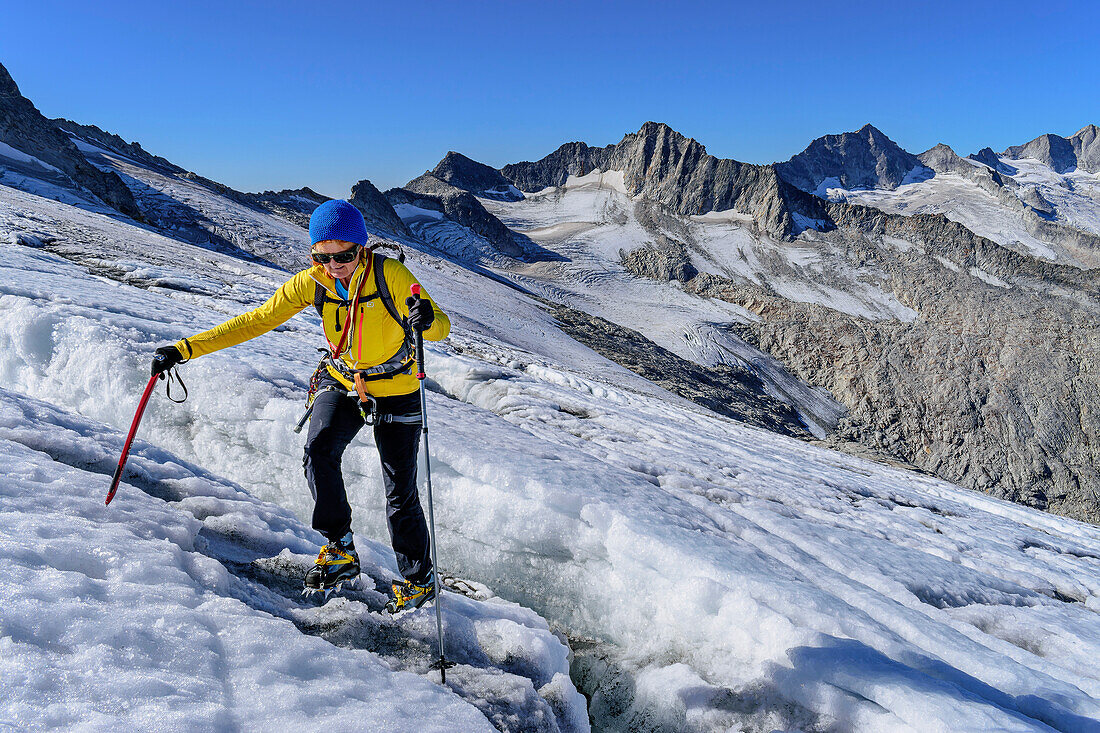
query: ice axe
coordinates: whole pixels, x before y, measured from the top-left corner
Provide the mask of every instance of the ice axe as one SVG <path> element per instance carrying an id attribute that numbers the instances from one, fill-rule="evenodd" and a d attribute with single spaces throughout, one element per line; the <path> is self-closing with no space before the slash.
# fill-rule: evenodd
<path id="1" fill-rule="evenodd" d="M 132 443 L 157 380 L 164 379 L 167 373 L 170 385 L 173 378 L 170 371 L 152 374 L 145 388 L 141 398 L 134 418 L 123 448 L 118 465 L 112 477 L 112 482 L 105 500 L 105 505 L 109 505 L 117 492 Z M 187 395 L 187 389 L 178 375 L 174 378 L 179 381 L 184 390 L 184 400 Z M 182 402 L 183 400 L 174 400 L 171 396 L 171 390 L 168 386 L 168 398 L 175 402 Z M 159 355 L 155 358 L 162 359 L 165 357 Z"/>

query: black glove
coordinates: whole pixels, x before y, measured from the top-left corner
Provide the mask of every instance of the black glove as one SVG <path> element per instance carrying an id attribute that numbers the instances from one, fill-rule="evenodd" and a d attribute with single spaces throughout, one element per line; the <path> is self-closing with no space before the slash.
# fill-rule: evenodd
<path id="1" fill-rule="evenodd" d="M 418 332 L 422 332 L 430 327 L 436 317 L 431 302 L 424 298 L 409 296 L 406 300 L 406 304 L 409 309 L 409 314 L 408 319 L 410 326 Z"/>
<path id="2" fill-rule="evenodd" d="M 158 375 L 170 369 L 180 363 L 184 361 L 182 354 L 175 346 L 165 346 L 156 349 L 151 368 L 151 375 Z"/>

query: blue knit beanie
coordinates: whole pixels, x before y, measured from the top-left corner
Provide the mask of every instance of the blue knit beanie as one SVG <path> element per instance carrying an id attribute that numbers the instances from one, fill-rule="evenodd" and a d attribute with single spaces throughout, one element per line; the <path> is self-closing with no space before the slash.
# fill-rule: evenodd
<path id="1" fill-rule="evenodd" d="M 363 245 L 367 243 L 368 237 L 363 216 L 356 207 L 344 200 L 330 200 L 317 207 L 311 215 L 309 227 L 311 245 L 327 240 L 341 240 Z"/>

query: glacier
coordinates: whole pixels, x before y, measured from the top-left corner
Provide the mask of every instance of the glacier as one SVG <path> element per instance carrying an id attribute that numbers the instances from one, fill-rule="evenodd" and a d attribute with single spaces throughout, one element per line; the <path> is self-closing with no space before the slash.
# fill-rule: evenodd
<path id="1" fill-rule="evenodd" d="M 610 282 L 502 270 L 493 278 L 430 247 L 408 243 L 409 265 L 454 319 L 454 336 L 427 349 L 440 568 L 480 589 L 486 601 L 445 594 L 445 621 L 464 671 L 444 690 L 426 668 L 433 621 L 426 612 L 387 625 L 370 590 L 314 609 L 294 604 L 284 591 L 321 541 L 308 527 L 311 502 L 300 473 L 301 439 L 293 433 L 319 342 L 315 315 L 306 312 L 266 336 L 183 366 L 191 397 L 182 406 L 154 396 L 119 497 L 104 509 L 101 495 L 145 379 L 151 350 L 259 304 L 287 276 L 283 270 L 176 240 L 117 216 L 0 185 L 0 448 L 5 477 L 0 497 L 0 553 L 11 570 L 0 586 L 0 642 L 5 683 L 0 722 L 42 728 L 185 727 L 214 730 L 280 724 L 388 727 L 410 715 L 426 730 L 585 730 L 591 721 L 604 730 L 1100 730 L 1100 529 L 991 498 L 920 473 L 893 468 L 737 423 L 675 396 L 569 339 L 531 293 L 565 283 L 588 307 L 637 324 L 674 349 L 690 355 L 698 298 L 615 274 Z M 347 451 L 344 468 L 371 578 L 391 578 L 376 455 L 366 432 Z M 176 182 L 211 221 L 233 221 L 238 208 L 199 185 Z M 305 231 L 249 215 L 273 254 L 281 244 L 305 252 Z M 577 192 L 615 206 L 615 187 L 581 183 Z M 574 274 L 616 254 L 571 252 Z M 702 320 L 729 320 L 733 306 L 713 302 Z M 680 320 L 657 323 L 655 309 L 670 307 Z M 596 297 L 601 284 L 624 294 L 613 302 Z"/>

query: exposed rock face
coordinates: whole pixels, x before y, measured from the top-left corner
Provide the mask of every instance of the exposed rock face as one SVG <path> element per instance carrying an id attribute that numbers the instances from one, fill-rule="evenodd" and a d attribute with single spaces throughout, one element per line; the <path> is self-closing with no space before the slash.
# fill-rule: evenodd
<path id="1" fill-rule="evenodd" d="M 969 177 L 972 171 L 980 170 L 979 166 L 974 165 L 956 154 L 950 146 L 940 143 L 917 156 L 918 160 L 924 165 L 937 173 L 952 173 Z"/>
<path id="2" fill-rule="evenodd" d="M 307 187 L 298 189 L 277 191 L 265 191 L 261 193 L 246 193 L 240 195 L 253 206 L 266 210 L 303 228 L 308 230 L 310 216 L 315 208 L 329 199 Z"/>
<path id="3" fill-rule="evenodd" d="M 817 247 L 820 257 L 813 275 L 823 287 L 858 292 L 844 272 L 860 273 L 867 282 L 879 283 L 917 317 L 911 321 L 853 316 L 824 306 L 785 299 L 767 285 L 744 279 L 697 272 L 692 263 L 694 243 L 689 233 L 681 237 L 666 220 L 651 229 L 666 234 L 635 250 L 619 252 L 625 267 L 634 273 L 660 280 L 679 280 L 688 291 L 733 302 L 761 317 L 738 333 L 779 360 L 804 382 L 827 389 L 850 410 L 830 440 L 847 451 L 858 443 L 954 482 L 1001 497 L 1088 521 L 1100 522 L 1100 295 L 1100 272 L 1054 264 L 1007 249 L 940 215 L 901 216 L 843 203 L 823 203 L 823 216 L 833 227 L 798 236 L 799 247 Z M 918 159 L 936 171 L 965 175 L 1025 214 L 1025 219 L 1051 236 L 1087 235 L 1048 219 L 1052 207 L 1032 189 L 1020 187 L 992 166 L 965 161 L 946 146 L 936 146 Z M 657 220 L 672 214 L 656 200 L 635 199 Z M 559 149 L 559 158 L 576 165 L 587 149 L 575 146 Z M 655 192 L 668 177 L 658 165 L 657 179 L 639 188 Z M 775 276 L 781 280 L 799 276 L 777 259 Z M 998 163 L 991 150 L 977 156 Z"/>
<path id="4" fill-rule="evenodd" d="M 874 126 L 867 124 L 858 131 L 824 136 L 813 141 L 805 150 L 784 163 L 777 164 L 776 168 L 785 180 L 803 191 L 814 192 L 828 179 L 836 179 L 845 189 L 870 188 L 893 189 L 900 185 L 912 171 L 922 165 L 920 160 L 900 147 Z"/>
<path id="5" fill-rule="evenodd" d="M 720 414 L 775 432 L 796 437 L 809 437 L 792 407 L 770 396 L 759 378 L 750 371 L 727 366 L 703 368 L 668 351 L 636 332 L 605 320 L 561 305 L 544 301 L 553 313 L 563 331 L 600 354 L 678 395 Z"/>
<path id="6" fill-rule="evenodd" d="M 690 215 L 729 210 L 752 215 L 762 230 L 781 237 L 791 236 L 804 228 L 798 219 L 820 221 L 827 219 L 820 201 L 781 180 L 774 166 L 753 165 L 709 155 L 700 143 L 684 136 L 662 123 L 646 122 L 637 133 L 626 135 L 620 143 L 595 149 L 583 143 L 568 143 L 537 162 L 524 162 L 506 166 L 500 171 L 522 191 L 535 192 L 550 186 L 562 186 L 570 176 L 583 176 L 596 169 L 623 171 L 628 194 L 658 202 L 679 214 Z"/>
<path id="7" fill-rule="evenodd" d="M 572 142 L 561 145 L 558 149 L 536 162 L 523 162 L 505 165 L 500 172 L 518 188 L 525 192 L 537 192 L 549 187 L 563 186 L 569 177 L 586 175 L 595 169 L 608 170 L 612 168 L 611 161 L 617 146 L 611 145 L 601 148 L 593 148 L 582 142 Z"/>
<path id="8" fill-rule="evenodd" d="M 813 237 L 845 252 L 854 264 L 885 273 L 897 298 L 920 314 L 913 323 L 859 318 L 820 306 L 791 302 L 750 283 L 701 274 L 687 284 L 693 292 L 737 303 L 764 319 L 745 328 L 758 347 L 783 361 L 800 379 L 826 388 L 851 409 L 837 436 L 879 449 L 949 480 L 1001 497 L 1088 521 L 1100 521 L 1100 297 L 1100 272 L 1052 264 L 1010 251 L 939 215 L 895 216 L 864 207 L 830 203 L 830 213 L 838 229 Z M 916 246 L 903 250 L 884 244 L 883 236 L 911 241 Z"/>
<path id="9" fill-rule="evenodd" d="M 1072 145 L 1068 139 L 1051 134 L 1044 134 L 1023 145 L 1010 147 L 1002 155 L 1013 159 L 1032 158 L 1041 161 L 1059 173 L 1064 173 L 1074 169 L 1078 166 L 1077 156 Z"/>
<path id="10" fill-rule="evenodd" d="M 1093 173 L 1100 173 L 1100 128 L 1093 124 L 1085 126 L 1069 139 L 1077 160 L 1077 166 L 1083 170 Z"/>
<path id="11" fill-rule="evenodd" d="M 1038 189 L 1034 187 L 1025 187 L 1020 191 L 1019 196 L 1020 200 L 1037 212 L 1047 216 L 1051 216 L 1055 214 L 1055 209 L 1042 195 Z"/>
<path id="12" fill-rule="evenodd" d="M 413 204 L 425 208 L 439 210 L 450 220 L 466 227 L 487 240 L 501 253 L 511 257 L 522 257 L 523 249 L 516 243 L 516 234 L 485 209 L 475 196 L 468 191 L 460 189 L 427 172 L 421 176 L 409 182 L 404 189 L 393 189 L 385 195 L 392 203 L 413 203 L 416 198 L 429 204 Z"/>
<path id="13" fill-rule="evenodd" d="M 105 204 L 124 214 L 141 220 L 141 214 L 130 191 L 116 174 L 103 172 L 89 163 L 67 135 L 39 112 L 29 100 L 22 96 L 16 84 L 4 67 L 0 64 L 0 141 L 57 169 L 60 173 L 35 176 L 65 187 L 89 192 Z"/>
<path id="14" fill-rule="evenodd" d="M 1076 248 L 1088 261 L 1090 252 L 1100 251 L 1100 237 L 1056 220 L 1057 210 L 1034 186 L 1021 186 L 1009 175 L 1017 170 L 1004 165 L 988 147 L 969 158 L 983 164 L 974 165 L 959 157 L 948 146 L 941 144 L 918 156 L 922 162 L 937 173 L 956 173 L 972 181 L 981 189 L 997 197 L 1001 204 L 1010 210 L 1020 212 L 1027 231 L 1040 240 L 1059 243 L 1064 246 Z M 1003 176 L 1000 169 L 1007 169 Z"/>
<path id="15" fill-rule="evenodd" d="M 138 142 L 129 143 L 121 137 L 115 134 L 107 132 L 94 125 L 86 125 L 62 118 L 51 121 L 62 131 L 109 151 L 113 151 L 126 156 L 148 167 L 168 173 L 181 174 L 187 171 L 162 157 L 154 155 L 144 150 Z"/>
<path id="16" fill-rule="evenodd" d="M 968 156 L 971 159 L 982 163 L 1005 176 L 1012 176 L 1017 173 L 1017 169 L 1004 163 L 991 148 L 985 147 L 976 153 Z"/>
<path id="17" fill-rule="evenodd" d="M 380 191 L 368 180 L 363 179 L 354 185 L 351 192 L 351 197 L 347 200 L 357 207 L 363 215 L 368 228 L 381 235 L 394 235 L 406 237 L 412 237 L 412 233 L 396 213 L 392 205 Z"/>
<path id="18" fill-rule="evenodd" d="M 504 201 L 517 201 L 523 199 L 523 194 L 518 190 L 497 170 L 451 150 L 431 172 L 433 176 L 455 187 L 469 192 L 481 197 Z"/>
<path id="19" fill-rule="evenodd" d="M 962 176 L 976 183 L 980 188 L 999 196 L 1003 188 L 1016 188 L 1016 182 L 1009 178 L 1002 177 L 998 171 L 987 165 L 976 165 L 959 156 L 948 146 L 941 143 L 917 156 L 922 164 L 936 173 L 950 173 Z"/>

